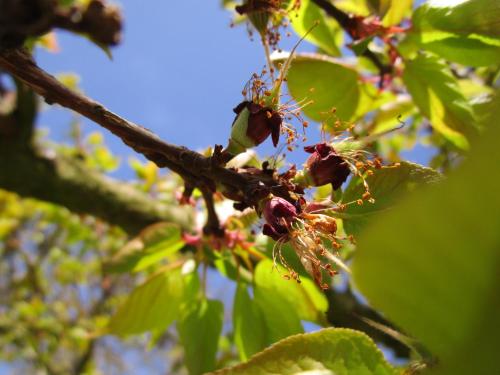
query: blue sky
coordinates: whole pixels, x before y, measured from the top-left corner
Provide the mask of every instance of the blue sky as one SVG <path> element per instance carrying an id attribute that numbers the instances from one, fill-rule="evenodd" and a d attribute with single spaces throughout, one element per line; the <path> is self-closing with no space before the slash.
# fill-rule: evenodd
<path id="1" fill-rule="evenodd" d="M 81 87 L 87 95 L 101 102 L 111 110 L 130 120 L 148 128 L 167 141 L 197 149 L 226 142 L 234 116 L 232 108 L 242 100 L 241 90 L 252 73 L 261 69 L 265 61 L 260 45 L 249 40 L 245 27 L 230 28 L 230 13 L 221 8 L 218 0 L 202 1 L 167 1 L 151 0 L 147 2 L 122 0 L 125 23 L 125 30 L 122 44 L 113 49 L 113 61 L 87 40 L 63 32 L 58 33 L 61 50 L 57 55 L 41 50 L 37 51 L 37 60 L 42 67 L 54 74 L 65 72 L 77 72 L 81 78 Z M 64 109 L 52 109 L 44 112 L 39 121 L 40 125 L 49 128 L 51 136 L 60 140 L 68 133 L 71 115 Z M 113 136 L 107 136 L 105 140 L 115 153 L 124 157 L 136 154 Z M 85 131 L 99 130 L 98 126 L 86 121 Z M 272 153 L 271 147 L 264 147 L 265 152 Z"/>

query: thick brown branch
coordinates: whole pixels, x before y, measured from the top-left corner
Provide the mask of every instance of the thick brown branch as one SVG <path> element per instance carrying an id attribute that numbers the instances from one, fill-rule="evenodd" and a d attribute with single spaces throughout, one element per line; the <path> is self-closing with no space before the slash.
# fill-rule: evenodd
<path id="1" fill-rule="evenodd" d="M 0 188 L 15 192 L 22 196 L 35 198 L 62 205 L 77 213 L 94 215 L 108 222 L 119 226 L 132 235 L 137 233 L 146 226 L 161 221 L 176 222 L 186 229 L 192 229 L 189 216 L 181 206 L 168 207 L 124 184 L 101 175 L 85 167 L 80 161 L 60 155 L 53 157 L 38 155 L 32 150 L 23 146 L 18 146 L 8 141 L 0 143 Z"/>
<path id="2" fill-rule="evenodd" d="M 211 162 L 211 159 L 189 149 L 164 142 L 149 130 L 126 120 L 108 110 L 101 104 L 79 93 L 73 91 L 63 85 L 53 77 L 38 67 L 26 50 L 14 49 L 5 51 L 0 54 L 0 68 L 24 82 L 45 99 L 49 104 L 56 103 L 73 110 L 90 119 L 115 134 L 136 151 L 144 155 L 161 167 L 166 167 L 170 168 L 184 177 L 199 180 L 203 178 L 221 183 L 241 191 L 245 191 L 252 187 L 252 183 L 236 172 L 219 166 Z"/>

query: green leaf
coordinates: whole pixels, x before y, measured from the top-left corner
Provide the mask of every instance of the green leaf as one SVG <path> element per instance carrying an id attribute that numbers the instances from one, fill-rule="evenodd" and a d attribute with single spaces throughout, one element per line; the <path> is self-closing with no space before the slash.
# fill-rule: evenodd
<path id="1" fill-rule="evenodd" d="M 482 37 L 486 39 L 500 40 L 500 2 L 489 0 L 465 0 L 442 1 L 433 1 L 420 6 L 414 13 L 412 21 L 413 29 L 421 33 L 438 30 L 458 35 L 469 36 L 469 35 Z"/>
<path id="2" fill-rule="evenodd" d="M 473 148 L 469 159 L 442 184 L 424 189 L 413 196 L 392 212 L 380 217 L 358 240 L 358 248 L 353 267 L 354 280 L 361 291 L 375 308 L 380 310 L 400 327 L 419 340 L 437 357 L 439 362 L 436 373 L 460 375 L 471 374 L 493 374 L 498 372 L 498 348 L 500 305 L 498 294 L 500 283 L 498 272 L 500 264 L 500 201 L 497 196 L 500 189 L 500 176 L 497 172 L 500 161 L 497 142 L 500 137 L 500 127 L 494 126 L 489 129 Z"/>
<path id="3" fill-rule="evenodd" d="M 238 350 L 241 361 L 246 361 L 252 355 L 262 350 L 266 346 L 265 331 L 265 323 L 261 312 L 257 305 L 252 301 L 245 285 L 240 283 L 237 287 L 234 301 L 233 314 L 234 340 L 235 344 Z"/>
<path id="4" fill-rule="evenodd" d="M 292 27 L 299 37 L 304 36 L 319 20 L 319 24 L 309 33 L 305 39 L 321 48 L 324 51 L 330 55 L 335 56 L 340 56 L 341 52 L 337 46 L 338 40 L 341 33 L 337 24 L 335 23 L 328 22 L 323 13 L 311 0 L 301 0 L 300 8 L 296 13 L 292 11 L 291 23 Z"/>
<path id="5" fill-rule="evenodd" d="M 301 320 L 305 320 L 322 324 L 325 322 L 325 314 L 328 308 L 328 302 L 325 296 L 311 280 L 307 278 L 301 278 L 300 284 L 294 281 L 285 280 L 278 272 L 282 274 L 287 273 L 282 267 L 277 266 L 273 270 L 273 262 L 269 260 L 263 260 L 256 266 L 254 277 L 256 288 L 263 289 L 270 289 L 288 302 Z"/>
<path id="6" fill-rule="evenodd" d="M 457 82 L 449 71 L 448 67 L 435 57 L 427 55 L 419 55 L 416 59 L 407 61 L 403 77 L 404 82 L 415 103 L 424 116 L 430 120 L 432 127 L 460 149 L 468 149 L 470 139 L 477 135 L 477 130 L 473 113 L 470 105 L 459 90 Z"/>
<path id="7" fill-rule="evenodd" d="M 158 263 L 162 260 L 178 251 L 184 246 L 184 242 L 181 237 L 180 228 L 174 224 L 168 223 L 160 223 L 151 226 L 142 231 L 138 236 L 129 242 L 113 256 L 113 258 L 105 264 L 105 268 L 106 272 L 113 273 L 136 272 L 143 270 L 150 266 Z"/>
<path id="8" fill-rule="evenodd" d="M 154 276 L 143 284 L 134 289 L 132 293 L 111 319 L 108 327 L 110 333 L 123 336 L 142 333 L 147 331 L 156 330 L 164 330 L 178 317 L 180 310 L 180 305 L 183 299 L 184 286 L 180 271 L 177 270 L 173 271 L 164 271 Z"/>
<path id="9" fill-rule="evenodd" d="M 316 121 L 328 121 L 332 122 L 333 118 L 331 114 L 332 108 L 336 108 L 336 115 L 341 120 L 349 120 L 355 113 L 358 103 L 360 95 L 360 90 L 358 81 L 359 77 L 357 72 L 353 69 L 338 63 L 332 59 L 314 54 L 302 54 L 295 57 L 291 65 L 287 78 L 287 82 L 290 93 L 296 101 L 308 101 L 312 99 L 314 102 L 304 107 L 304 113 L 310 118 Z"/>
<path id="10" fill-rule="evenodd" d="M 266 346 L 274 343 L 284 338 L 294 334 L 303 332 L 303 328 L 298 315 L 291 304 L 279 293 L 270 288 L 262 288 L 258 286 L 254 288 L 254 302 L 259 308 L 264 318 L 266 329 Z"/>
<path id="11" fill-rule="evenodd" d="M 480 66 L 488 66 L 498 64 L 500 63 L 500 46 L 488 44 L 479 39 L 475 39 L 467 37 L 460 36 L 458 37 L 450 37 L 433 41 L 428 43 L 419 43 L 422 47 L 450 61 L 456 62 L 463 65 L 479 67 Z"/>
<path id="12" fill-rule="evenodd" d="M 313 333 L 296 335 L 283 340 L 251 358 L 248 362 L 212 373 L 219 375 L 225 374 L 244 375 L 298 374 L 337 375 L 394 375 L 398 372 L 386 362 L 382 354 L 370 338 L 363 333 L 349 329 L 335 328 L 329 328 Z"/>
<path id="13" fill-rule="evenodd" d="M 413 4 L 413 0 L 381 0 L 381 2 L 388 3 L 388 8 L 382 20 L 382 24 L 387 27 L 399 24 L 405 16 L 409 15 Z"/>
<path id="14" fill-rule="evenodd" d="M 391 101 L 381 106 L 377 112 L 376 112 L 372 122 L 373 126 L 372 134 L 379 134 L 395 128 L 401 125 L 401 121 L 405 121 L 410 115 L 416 111 L 414 103 L 408 95 L 399 95 Z"/>
<path id="15" fill-rule="evenodd" d="M 366 178 L 372 196 L 376 202 L 372 204 L 366 201 L 360 206 L 355 203 L 348 205 L 346 209 L 343 213 L 344 228 L 348 234 L 360 234 L 366 225 L 375 220 L 375 216 L 380 214 L 392 208 L 398 201 L 403 196 L 419 189 L 425 185 L 435 183 L 442 180 L 442 175 L 438 172 L 432 169 L 420 165 L 407 162 L 401 162 L 399 167 L 392 167 L 375 170 L 373 175 Z M 343 194 L 343 204 L 359 200 L 365 191 L 360 177 L 352 179 Z"/>
<path id="16" fill-rule="evenodd" d="M 177 325 L 180 338 L 184 348 L 184 362 L 188 369 L 190 375 L 199 375 L 215 369 L 216 359 L 219 337 L 222 331 L 223 315 L 223 303 L 217 300 L 212 300 L 202 299 L 190 304 L 183 313 L 181 318 Z"/>

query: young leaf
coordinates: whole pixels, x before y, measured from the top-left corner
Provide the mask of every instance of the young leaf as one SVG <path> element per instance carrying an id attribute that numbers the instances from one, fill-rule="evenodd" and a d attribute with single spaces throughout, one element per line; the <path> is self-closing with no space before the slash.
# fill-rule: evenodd
<path id="1" fill-rule="evenodd" d="M 427 55 L 419 55 L 416 59 L 406 61 L 403 77 L 404 82 L 415 103 L 422 113 L 430 120 L 432 127 L 460 149 L 467 149 L 469 145 L 469 140 L 478 134 L 472 109 L 459 89 L 456 81 L 450 73 L 448 68 L 435 57 Z"/>
<path id="2" fill-rule="evenodd" d="M 254 288 L 254 302 L 259 308 L 264 318 L 266 329 L 266 346 L 270 345 L 284 338 L 294 334 L 303 332 L 303 328 L 298 315 L 293 306 L 280 294 L 276 291 L 270 288 L 263 288 L 258 286 Z"/>
<path id="3" fill-rule="evenodd" d="M 420 45 L 427 50 L 432 52 L 450 61 L 456 62 L 463 65 L 479 67 L 480 66 L 487 66 L 499 64 L 500 60 L 500 46 L 491 45 L 479 39 L 462 36 L 454 36 L 441 39 L 434 40 L 427 43 L 421 42 Z"/>
<path id="4" fill-rule="evenodd" d="M 176 270 L 172 271 L 164 271 L 154 276 L 143 284 L 137 287 L 118 310 L 116 314 L 112 317 L 108 327 L 110 333 L 123 336 L 141 333 L 152 330 L 164 330 L 178 317 L 180 310 L 180 305 L 183 299 L 184 286 L 180 271 Z"/>
<path id="5" fill-rule="evenodd" d="M 327 328 L 314 333 L 296 335 L 285 339 L 251 358 L 248 362 L 212 373 L 214 375 L 232 374 L 237 375 L 305 374 L 366 375 L 394 375 L 398 372 L 386 362 L 382 354 L 370 338 L 363 333 L 348 329 Z"/>
<path id="6" fill-rule="evenodd" d="M 394 206 L 398 200 L 406 194 L 419 189 L 425 185 L 435 183 L 442 180 L 442 175 L 438 172 L 432 169 L 420 165 L 407 162 L 401 162 L 399 167 L 382 168 L 374 171 L 373 175 L 366 178 L 368 184 L 373 198 L 375 199 L 375 203 L 364 202 L 363 205 L 349 204 L 344 212 L 346 218 L 343 218 L 344 228 L 348 234 L 359 234 L 368 223 L 374 220 L 374 216 L 388 210 Z M 346 189 L 343 194 L 343 202 L 346 203 L 358 200 L 365 190 L 361 180 L 358 178 L 353 178 Z"/>
<path id="7" fill-rule="evenodd" d="M 387 27 L 399 24 L 403 19 L 406 16 L 410 13 L 413 4 L 413 0 L 386 0 L 383 2 L 388 2 L 388 8 L 382 20 L 382 24 Z"/>
<path id="8" fill-rule="evenodd" d="M 292 27 L 299 37 L 303 36 L 314 26 L 317 21 L 320 23 L 309 33 L 305 39 L 321 48 L 324 51 L 330 55 L 335 56 L 340 56 L 341 54 L 339 48 L 337 47 L 338 37 L 341 33 L 337 24 L 329 23 L 320 9 L 310 0 L 301 0 L 300 7 L 296 13 L 292 12 L 291 23 Z"/>
<path id="9" fill-rule="evenodd" d="M 422 342 L 439 360 L 438 373 L 459 375 L 472 374 L 493 374 L 498 372 L 498 338 L 500 334 L 500 326 L 497 322 L 500 314 L 498 267 L 500 263 L 500 233 L 498 229 L 500 221 L 500 201 L 497 196 L 500 189 L 500 175 L 496 172 L 500 163 L 500 155 L 498 151 L 499 127 L 491 127 L 481 140 L 473 149 L 469 159 L 442 184 L 422 190 L 372 225 L 358 240 L 358 248 L 353 267 L 353 273 L 356 284 L 374 307 L 382 312 L 404 330 Z"/>
<path id="10" fill-rule="evenodd" d="M 413 28 L 422 33 L 437 30 L 463 36 L 477 36 L 490 40 L 494 43 L 500 41 L 500 2 L 489 0 L 463 0 L 459 1 L 435 1 L 429 2 L 421 6 L 416 10 L 412 19 Z"/>
<path id="11" fill-rule="evenodd" d="M 265 323 L 261 312 L 257 305 L 252 301 L 245 285 L 240 283 L 237 287 L 234 301 L 233 314 L 234 341 L 238 349 L 241 361 L 246 361 L 252 355 L 262 350 L 266 346 L 265 335 Z"/>
<path id="12" fill-rule="evenodd" d="M 314 102 L 304 107 L 304 113 L 313 120 L 320 121 L 333 120 L 331 113 L 332 108 L 336 108 L 336 115 L 341 120 L 348 120 L 354 115 L 358 105 L 360 94 L 360 90 L 358 81 L 359 75 L 354 69 L 338 63 L 334 60 L 317 54 L 298 54 L 292 62 L 287 78 L 287 82 L 289 90 L 294 99 L 299 102 L 307 102 L 312 99 Z"/>
<path id="13" fill-rule="evenodd" d="M 190 375 L 199 375 L 215 369 L 216 356 L 219 338 L 222 330 L 223 314 L 223 303 L 217 300 L 211 300 L 203 299 L 190 304 L 182 314 L 181 318 L 177 325 L 180 338 L 183 345 L 185 354 L 184 358 L 184 362 L 188 369 Z"/>
<path id="14" fill-rule="evenodd" d="M 322 324 L 325 322 L 325 314 L 328 307 L 327 299 L 311 280 L 307 278 L 301 278 L 300 284 L 294 281 L 287 281 L 277 272 L 285 273 L 286 271 L 281 267 L 277 266 L 277 268 L 273 269 L 273 263 L 269 260 L 263 260 L 257 265 L 254 276 L 256 288 L 263 289 L 270 289 L 277 294 L 287 302 L 297 314 L 300 319 Z"/>
<path id="15" fill-rule="evenodd" d="M 179 227 L 173 224 L 167 223 L 160 223 L 151 226 L 142 231 L 139 235 L 128 243 L 114 255 L 112 259 L 105 265 L 106 272 L 114 273 L 133 272 L 137 272 L 157 263 L 181 249 L 184 245 L 181 236 Z"/>

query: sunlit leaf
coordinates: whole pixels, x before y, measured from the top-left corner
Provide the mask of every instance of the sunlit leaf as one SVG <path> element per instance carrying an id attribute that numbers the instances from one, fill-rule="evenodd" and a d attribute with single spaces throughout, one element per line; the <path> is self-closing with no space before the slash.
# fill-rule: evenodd
<path id="1" fill-rule="evenodd" d="M 322 324 L 325 320 L 325 313 L 328 307 L 327 299 L 324 295 L 310 279 L 306 278 L 302 278 L 300 284 L 291 280 L 285 280 L 278 272 L 282 274 L 286 272 L 282 267 L 278 266 L 273 269 L 273 263 L 269 260 L 263 260 L 257 265 L 254 276 L 256 288 L 261 289 L 269 289 L 283 298 L 291 305 L 301 320 L 305 320 Z"/>
<path id="2" fill-rule="evenodd" d="M 293 98 L 297 101 L 305 104 L 311 100 L 314 101 L 304 107 L 305 114 L 312 119 L 318 121 L 326 121 L 333 122 L 336 117 L 343 121 L 348 121 L 354 114 L 358 105 L 360 94 L 360 90 L 358 81 L 359 77 L 357 72 L 353 69 L 339 63 L 332 59 L 320 55 L 312 54 L 302 54 L 295 57 L 289 70 L 287 80 L 288 87 Z M 335 117 L 331 114 L 334 107 L 336 110 Z"/>
<path id="3" fill-rule="evenodd" d="M 285 339 L 251 358 L 248 362 L 226 369 L 218 371 L 212 374 L 257 375 L 272 375 L 277 374 L 290 375 L 294 374 L 337 375 L 394 375 L 398 372 L 386 362 L 382 354 L 369 337 L 362 333 L 354 330 L 329 328 L 313 333 L 296 335 Z"/>
<path id="4" fill-rule="evenodd" d="M 361 205 L 355 203 L 363 194 L 365 189 L 360 178 L 353 178 L 344 192 L 343 197 L 343 203 L 355 202 L 353 204 L 349 204 L 344 213 L 344 228 L 348 234 L 359 234 L 366 225 L 375 220 L 375 216 L 391 209 L 399 199 L 412 192 L 420 189 L 425 185 L 435 183 L 441 181 L 442 177 L 440 173 L 432 169 L 420 165 L 407 162 L 403 162 L 397 167 L 392 167 L 375 170 L 373 175 L 366 178 L 372 197 L 376 200 L 373 204 L 366 201 Z"/>
<path id="5" fill-rule="evenodd" d="M 381 0 L 381 2 L 388 3 L 387 10 L 382 20 L 382 24 L 387 27 L 388 26 L 397 25 L 402 21 L 405 16 L 409 15 L 413 4 L 413 0 Z"/>
<path id="6" fill-rule="evenodd" d="M 182 240 L 179 227 L 174 224 L 168 223 L 160 223 L 151 226 L 142 231 L 138 236 L 130 241 L 118 252 L 113 257 L 110 261 L 105 264 L 106 271 L 112 273 L 133 272 L 137 272 L 157 263 L 181 249 L 184 245 L 184 241 Z"/>
<path id="7" fill-rule="evenodd" d="M 279 293 L 270 288 L 262 288 L 257 286 L 254 290 L 254 302 L 259 308 L 263 315 L 266 327 L 266 346 L 274 343 L 286 337 L 294 334 L 303 332 L 303 328 L 299 317 L 292 304 Z"/>
<path id="8" fill-rule="evenodd" d="M 180 320 L 177 325 L 180 338 L 184 348 L 185 357 L 184 362 L 188 369 L 190 375 L 199 375 L 215 369 L 216 357 L 219 337 L 222 329 L 223 315 L 223 303 L 217 300 L 211 300 L 203 299 L 190 304 L 183 313 Z"/>
<path id="9" fill-rule="evenodd" d="M 176 271 L 164 271 L 154 276 L 141 285 L 134 290 L 112 318 L 109 325 L 109 332 L 115 334 L 123 336 L 141 333 L 152 330 L 162 330 L 167 328 L 178 316 L 180 312 L 180 306 L 183 299 L 184 285 L 180 272 Z"/>
<path id="10" fill-rule="evenodd" d="M 500 64 L 500 46 L 491 45 L 484 42 L 479 39 L 475 39 L 462 36 L 457 37 L 450 37 L 433 41 L 428 43 L 421 43 L 421 46 L 427 50 L 431 51 L 448 60 L 468 66 L 486 66 Z"/>
<path id="11" fill-rule="evenodd" d="M 458 35 L 471 36 L 479 36 L 493 40 L 500 40 L 500 2 L 489 0 L 440 0 L 428 2 L 419 7 L 415 12 L 412 21 L 414 29 L 421 33 L 438 30 Z"/>
<path id="12" fill-rule="evenodd" d="M 233 313 L 234 341 L 238 349 L 241 361 L 247 360 L 252 355 L 262 350 L 266 345 L 266 331 L 264 319 L 260 310 L 250 297 L 247 288 L 244 284 L 238 284 L 234 301 Z"/>
<path id="13" fill-rule="evenodd" d="M 392 212 L 386 214 L 373 223 L 359 239 L 353 271 L 356 284 L 375 308 L 379 309 L 404 330 L 422 342 L 439 360 L 436 373 L 444 374 L 492 374 L 498 372 L 498 341 L 500 325 L 496 324 L 500 313 L 498 268 L 500 264 L 500 201 L 497 196 L 500 189 L 500 177 L 496 171 L 500 162 L 500 155 L 498 151 L 499 127 L 491 127 L 474 147 L 468 160 L 443 183 L 438 186 L 422 189 Z"/>
<path id="14" fill-rule="evenodd" d="M 440 133 L 458 148 L 466 150 L 469 146 L 469 140 L 478 134 L 473 113 L 470 105 L 459 90 L 457 83 L 447 67 L 435 57 L 427 55 L 420 55 L 416 58 L 406 62 L 403 80 L 417 107 L 430 121 L 433 128 Z"/>
<path id="15" fill-rule="evenodd" d="M 306 40 L 316 45 L 331 56 L 340 56 L 341 54 L 339 49 L 337 46 L 340 31 L 339 26 L 335 23 L 328 22 L 322 11 L 310 0 L 302 0 L 299 8 L 297 12 L 292 12 L 291 17 L 291 25 L 300 38 L 303 36 L 315 25 L 316 21 L 320 21 L 308 35 L 307 34 Z"/>

